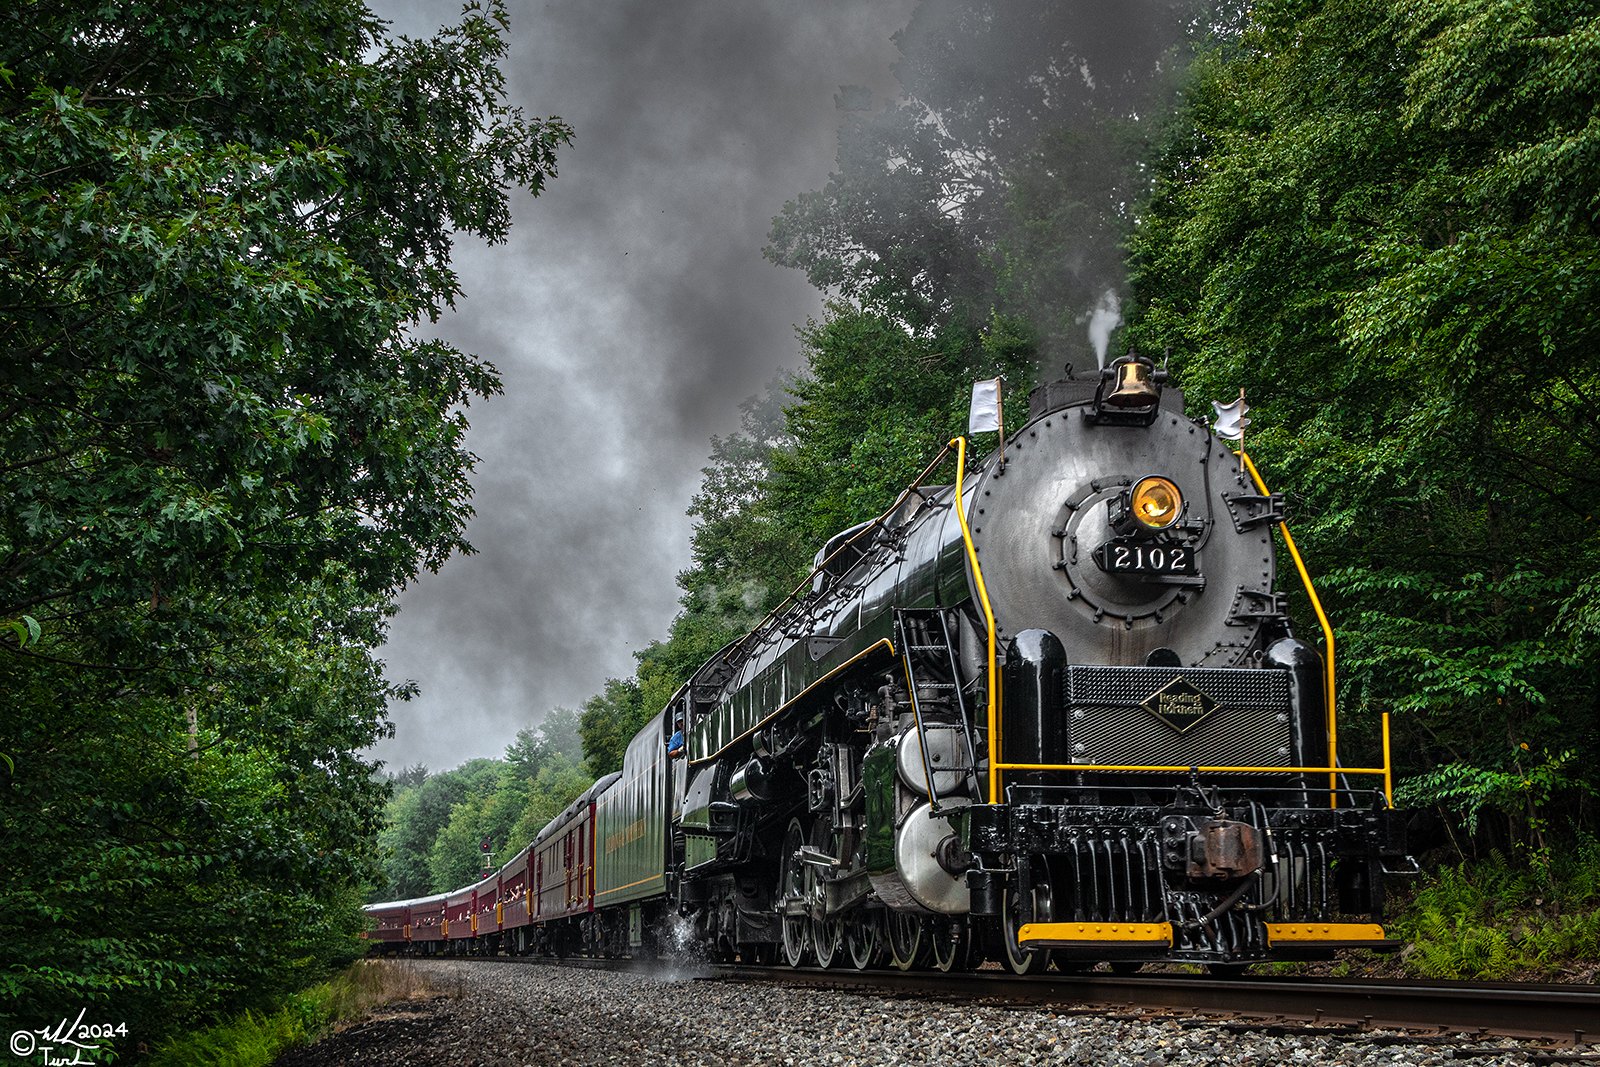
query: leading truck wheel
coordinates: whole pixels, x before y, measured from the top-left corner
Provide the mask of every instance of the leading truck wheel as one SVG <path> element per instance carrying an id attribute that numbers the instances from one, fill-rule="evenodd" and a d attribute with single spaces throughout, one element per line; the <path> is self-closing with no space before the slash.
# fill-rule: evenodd
<path id="1" fill-rule="evenodd" d="M 781 920 L 783 957 L 788 966 L 798 968 L 805 963 L 809 947 L 811 923 L 808 908 L 805 865 L 798 860 L 798 852 L 807 839 L 800 821 L 797 817 L 790 822 L 782 844 L 779 886 L 779 909 Z"/>
<path id="2" fill-rule="evenodd" d="M 1049 949 L 1022 950 L 1018 943 L 1018 933 L 1026 922 L 1049 922 L 1054 920 L 1054 897 L 1048 878 L 1048 869 L 1040 857 L 1036 859 L 1032 869 L 1032 908 L 1026 914 L 1020 901 L 1009 887 L 1006 891 L 1003 906 L 1002 931 L 1006 966 L 1014 975 L 1040 974 L 1048 968 L 1050 957 Z"/>

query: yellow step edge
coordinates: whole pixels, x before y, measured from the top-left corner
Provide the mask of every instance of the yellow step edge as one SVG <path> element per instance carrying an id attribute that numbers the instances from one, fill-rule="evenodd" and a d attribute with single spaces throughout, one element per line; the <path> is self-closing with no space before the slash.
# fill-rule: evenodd
<path id="1" fill-rule="evenodd" d="M 1266 923 L 1270 945 L 1281 942 L 1352 941 L 1383 941 L 1387 938 L 1381 925 L 1354 923 Z"/>
<path id="2" fill-rule="evenodd" d="M 1145 943 L 1158 942 L 1171 945 L 1173 940 L 1171 923 L 1143 923 L 1076 922 L 1072 923 L 1025 923 L 1018 932 L 1018 944 L 1034 941 L 1138 942 Z"/>

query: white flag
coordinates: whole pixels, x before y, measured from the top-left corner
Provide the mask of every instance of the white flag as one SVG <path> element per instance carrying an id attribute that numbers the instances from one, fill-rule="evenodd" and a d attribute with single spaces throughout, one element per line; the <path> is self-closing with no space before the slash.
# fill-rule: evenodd
<path id="1" fill-rule="evenodd" d="M 1213 401 L 1212 406 L 1216 416 L 1213 431 L 1220 437 L 1230 440 L 1242 440 L 1245 429 L 1249 426 L 1252 420 L 1246 417 L 1249 408 L 1242 395 L 1238 400 L 1230 404 Z"/>
<path id="2" fill-rule="evenodd" d="M 993 432 L 1001 430 L 1001 419 L 1000 378 L 981 380 L 974 383 L 969 418 L 969 433 Z"/>

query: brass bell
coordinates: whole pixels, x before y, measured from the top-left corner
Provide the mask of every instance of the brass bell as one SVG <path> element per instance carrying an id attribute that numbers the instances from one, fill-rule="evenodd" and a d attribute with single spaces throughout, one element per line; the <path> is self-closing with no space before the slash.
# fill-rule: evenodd
<path id="1" fill-rule="evenodd" d="M 1141 360 L 1131 359 L 1116 365 L 1116 385 L 1114 390 L 1104 398 L 1103 405 L 1123 409 L 1135 409 L 1151 407 L 1159 401 L 1159 394 L 1152 382 L 1152 365 Z"/>

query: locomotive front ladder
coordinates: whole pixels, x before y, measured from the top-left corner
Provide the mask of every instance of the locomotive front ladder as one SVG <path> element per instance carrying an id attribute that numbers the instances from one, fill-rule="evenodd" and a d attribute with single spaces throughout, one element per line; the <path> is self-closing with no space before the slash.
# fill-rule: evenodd
<path id="1" fill-rule="evenodd" d="M 947 813 L 941 802 L 928 744 L 929 730 L 951 730 L 959 733 L 967 753 L 966 794 L 974 800 L 979 799 L 978 760 L 969 725 L 969 717 L 962 688 L 958 655 L 943 611 L 938 609 L 894 609 L 895 642 L 900 652 L 916 726 L 932 815 L 936 817 Z M 931 722 L 924 716 L 919 691 L 950 691 L 956 722 Z M 950 681 L 936 680 L 943 676 Z"/>

